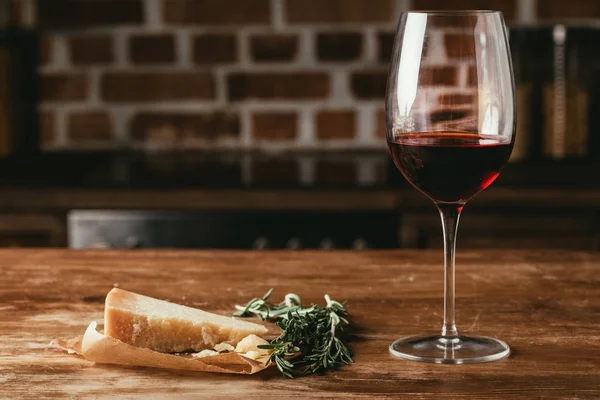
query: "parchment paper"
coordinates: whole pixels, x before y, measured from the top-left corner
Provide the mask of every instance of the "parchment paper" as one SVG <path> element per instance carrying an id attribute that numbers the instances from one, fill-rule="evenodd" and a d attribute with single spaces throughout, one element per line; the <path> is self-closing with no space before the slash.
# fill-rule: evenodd
<path id="1" fill-rule="evenodd" d="M 254 374 L 266 368 L 267 355 L 255 360 L 245 357 L 238 353 L 227 353 L 199 358 L 195 358 L 188 354 L 166 354 L 143 348 L 134 347 L 119 340 L 105 335 L 97 331 L 97 322 L 91 322 L 83 336 L 69 339 L 55 339 L 50 343 L 50 347 L 66 351 L 70 354 L 77 354 L 90 361 L 98 363 L 150 367 L 169 369 L 208 372 L 239 374 Z"/>

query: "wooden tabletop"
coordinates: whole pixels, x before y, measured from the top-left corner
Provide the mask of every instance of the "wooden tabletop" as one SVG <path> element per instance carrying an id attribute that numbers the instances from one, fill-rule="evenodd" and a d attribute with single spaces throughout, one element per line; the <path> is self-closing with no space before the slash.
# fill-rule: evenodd
<path id="1" fill-rule="evenodd" d="M 0 252 L 0 398 L 175 398 L 179 399 L 206 398 L 399 398 L 422 399 L 431 397 L 447 399 L 600 399 L 600 253 L 501 251 L 459 251 L 457 263 L 458 324 L 463 333 L 491 334 L 508 342 L 512 349 L 511 357 L 494 363 L 458 366 L 425 364 L 396 359 L 388 353 L 388 344 L 398 336 L 438 331 L 442 309 L 442 254 L 438 251 L 348 252 L 248 252 L 116 251 L 4 250 Z M 53 338 L 81 334 L 91 320 L 102 320 L 104 296 L 116 284 L 125 289 L 216 312 L 229 313 L 235 305 L 274 287 L 276 299 L 293 290 L 307 302 L 322 302 L 325 293 L 338 300 L 347 299 L 354 329 L 351 343 L 356 363 L 327 374 L 290 380 L 281 378 L 274 369 L 251 376 L 232 376 L 98 365 L 46 348 Z"/>

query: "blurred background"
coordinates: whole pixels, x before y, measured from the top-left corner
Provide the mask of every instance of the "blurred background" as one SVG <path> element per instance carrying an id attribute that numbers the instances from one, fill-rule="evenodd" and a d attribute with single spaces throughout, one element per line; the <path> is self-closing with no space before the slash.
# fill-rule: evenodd
<path id="1" fill-rule="evenodd" d="M 469 203 L 460 225 L 459 248 L 539 248 L 600 249 L 600 22 L 600 2 L 593 0 L 31 0 L 0 0 L 0 245 L 87 248 L 142 248 L 146 247 L 326 249 L 337 248 L 426 248 L 442 246 L 440 221 L 431 202 L 406 183 L 391 162 L 385 141 L 383 100 L 389 59 L 399 12 L 411 9 L 497 9 L 503 11 L 509 27 L 517 92 L 519 123 L 514 155 L 496 183 Z M 435 118 L 448 118 L 443 107 L 469 101 L 468 66 L 458 61 L 439 74 L 439 108 Z M 453 31 L 436 37 L 441 56 L 453 60 Z"/>

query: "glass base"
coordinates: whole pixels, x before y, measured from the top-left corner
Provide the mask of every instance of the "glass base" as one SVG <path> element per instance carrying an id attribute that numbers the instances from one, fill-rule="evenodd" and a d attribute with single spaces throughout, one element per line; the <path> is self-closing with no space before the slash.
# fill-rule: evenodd
<path id="1" fill-rule="evenodd" d="M 485 337 L 468 337 L 464 336 L 450 337 L 446 337 L 439 335 L 425 337 L 421 336 L 413 336 L 399 339 L 393 342 L 390 346 L 390 350 L 391 354 L 408 360 L 442 364 L 451 364 L 480 363 L 493 361 L 501 359 L 509 355 L 510 349 L 508 345 L 502 341 L 496 339 Z"/>

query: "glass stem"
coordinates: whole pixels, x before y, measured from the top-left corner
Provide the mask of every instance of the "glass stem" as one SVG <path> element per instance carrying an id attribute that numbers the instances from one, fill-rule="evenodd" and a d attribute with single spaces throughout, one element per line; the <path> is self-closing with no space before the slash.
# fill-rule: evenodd
<path id="1" fill-rule="evenodd" d="M 464 203 L 435 203 L 440 213 L 442 222 L 444 245 L 444 317 L 442 329 L 442 336 L 450 338 L 458 336 L 455 320 L 455 251 L 457 230 L 460 216 Z"/>

